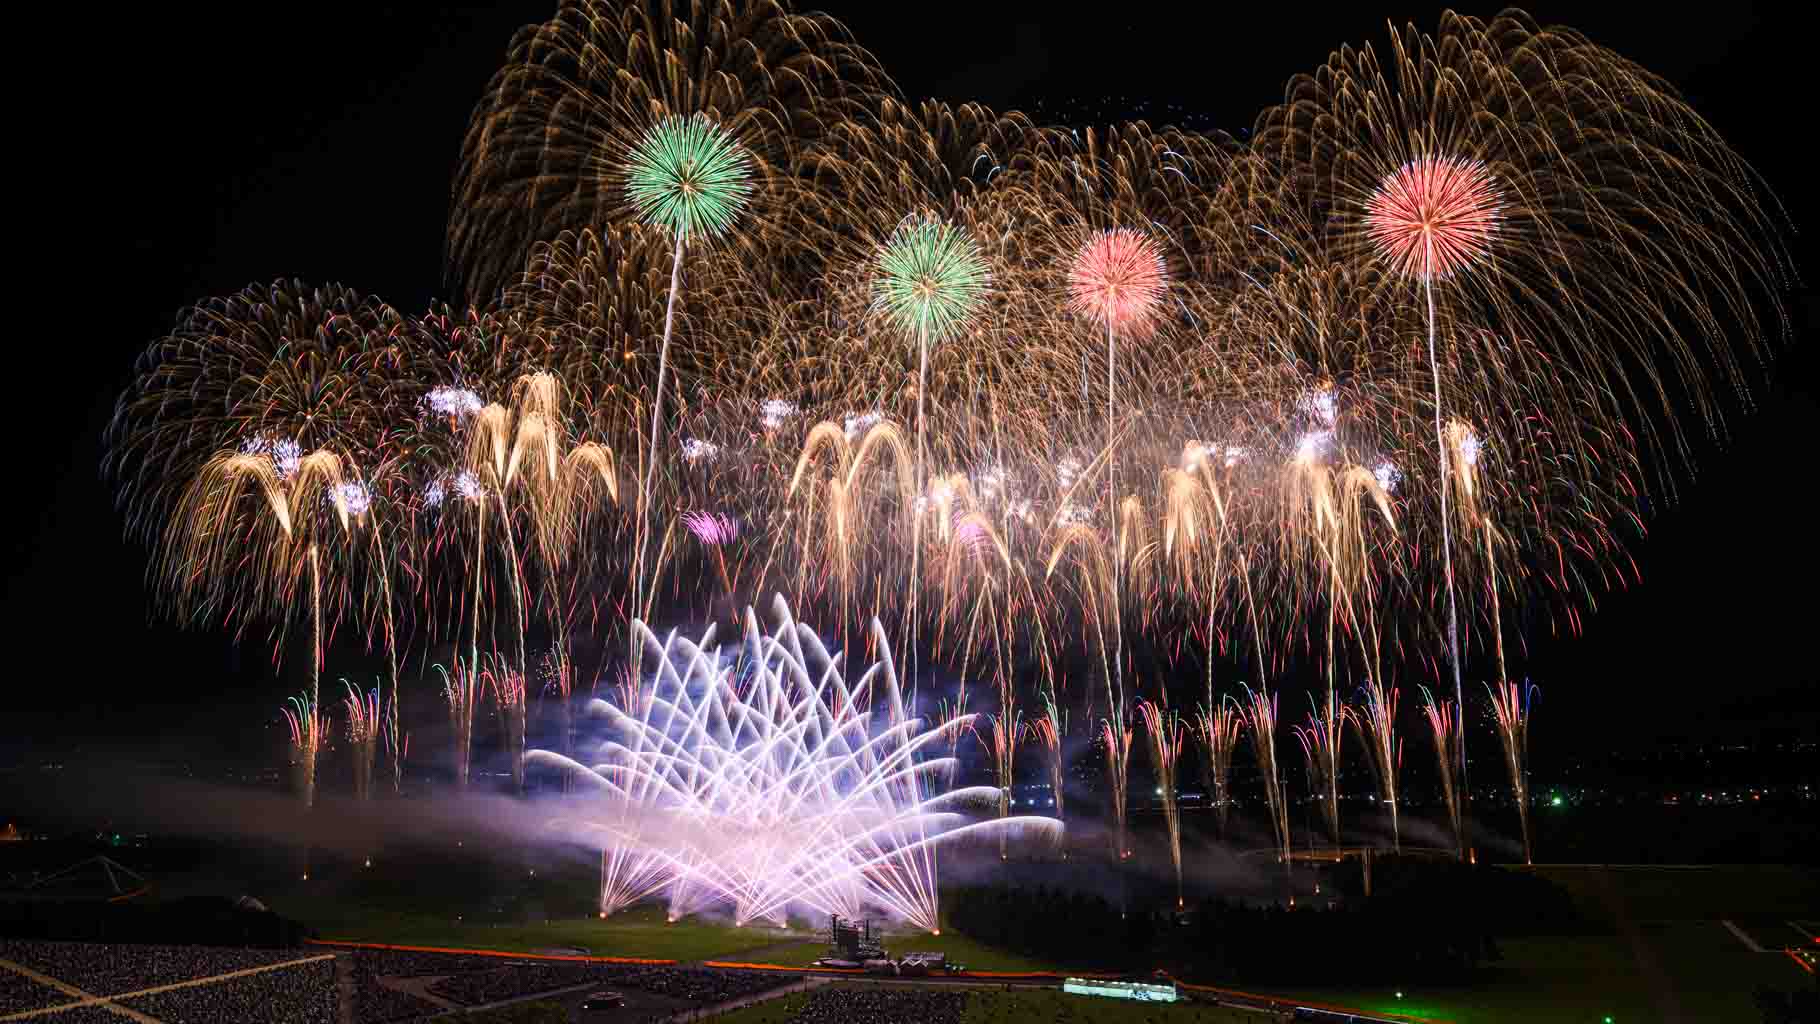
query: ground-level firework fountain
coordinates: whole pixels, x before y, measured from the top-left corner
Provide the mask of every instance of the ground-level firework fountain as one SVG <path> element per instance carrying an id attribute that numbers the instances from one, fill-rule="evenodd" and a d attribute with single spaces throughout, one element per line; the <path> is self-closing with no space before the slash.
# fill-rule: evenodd
<path id="1" fill-rule="evenodd" d="M 673 917 L 724 907 L 740 925 L 755 920 L 785 921 L 788 910 L 855 918 L 880 912 L 932 931 L 938 927 L 935 845 L 967 835 L 989 838 L 998 832 L 1055 834 L 1061 823 L 1046 817 L 1012 817 L 970 822 L 966 809 L 990 813 L 1000 797 L 995 787 L 971 787 L 938 792 L 953 775 L 950 733 L 972 726 L 972 715 L 956 716 L 932 727 L 908 714 L 882 628 L 873 621 L 874 648 L 884 657 L 849 684 L 840 653 L 830 654 L 815 631 L 796 622 L 780 597 L 774 605 L 775 627 L 765 634 L 751 609 L 737 651 L 722 650 L 711 627 L 699 643 L 672 634 L 662 642 L 641 622 L 633 623 L 646 666 L 655 663 L 653 680 L 635 707 L 595 700 L 590 709 L 607 719 L 610 737 L 602 744 L 593 773 L 560 754 L 534 750 L 530 760 L 571 770 L 593 782 L 556 825 L 596 839 L 603 849 L 601 909 L 605 915 L 661 892 Z"/>

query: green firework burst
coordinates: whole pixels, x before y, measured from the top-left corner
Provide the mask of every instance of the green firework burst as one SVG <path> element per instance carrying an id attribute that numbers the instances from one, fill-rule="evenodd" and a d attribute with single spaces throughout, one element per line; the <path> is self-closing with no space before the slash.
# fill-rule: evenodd
<path id="1" fill-rule="evenodd" d="M 656 123 L 645 134 L 632 153 L 628 169 L 627 192 L 642 221 L 668 229 L 684 239 L 721 236 L 730 228 L 752 193 L 750 157 L 729 132 L 700 114 L 666 117 Z"/>
<path id="2" fill-rule="evenodd" d="M 989 273 L 980 248 L 967 232 L 937 217 L 915 217 L 900 225 L 875 259 L 874 306 L 907 334 L 932 342 L 944 341 L 960 331 L 974 314 L 989 285 Z"/>

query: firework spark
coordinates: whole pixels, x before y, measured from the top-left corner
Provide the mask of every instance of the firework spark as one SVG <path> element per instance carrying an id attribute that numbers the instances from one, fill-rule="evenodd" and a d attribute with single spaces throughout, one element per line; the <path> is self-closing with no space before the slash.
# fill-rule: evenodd
<path id="1" fill-rule="evenodd" d="M 1162 250 L 1150 236 L 1130 229 L 1118 228 L 1096 233 L 1078 249 L 1068 269 L 1067 287 L 1069 307 L 1077 314 L 1130 339 L 1141 339 L 1153 332 L 1170 282 Z"/>
<path id="2" fill-rule="evenodd" d="M 1487 257 L 1498 235 L 1504 202 L 1498 180 L 1481 161 L 1442 155 L 1427 155 L 1408 162 L 1387 176 L 1368 200 L 1366 230 L 1393 272 L 1425 280 L 1450 277 Z"/>

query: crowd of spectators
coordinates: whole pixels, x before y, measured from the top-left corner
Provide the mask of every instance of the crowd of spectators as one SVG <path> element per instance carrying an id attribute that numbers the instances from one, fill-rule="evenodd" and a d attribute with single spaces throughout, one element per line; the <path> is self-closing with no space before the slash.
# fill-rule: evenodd
<path id="1" fill-rule="evenodd" d="M 596 965 L 555 961 L 512 962 L 502 965 L 496 960 L 484 960 L 475 965 L 486 968 L 452 975 L 438 980 L 429 986 L 429 991 L 438 996 L 466 1006 L 479 1005 L 608 980 L 608 973 Z"/>
<path id="2" fill-rule="evenodd" d="M 906 988 L 826 986 L 815 990 L 795 1017 L 794 1024 L 848 1024 L 855 1021 L 870 1024 L 960 1024 L 967 994 L 959 991 L 934 991 Z"/>
<path id="3" fill-rule="evenodd" d="M 713 1005 L 785 985 L 801 980 L 801 974 L 767 971 L 711 970 L 656 966 L 616 968 L 620 973 L 614 980 L 614 984 L 703 1005 Z"/>
<path id="4" fill-rule="evenodd" d="M 280 968 L 218 982 L 179 988 L 122 1001 L 122 1005 L 169 1024 L 245 1024 L 254 1020 L 266 1024 L 337 1024 L 339 1001 L 333 960 L 326 960 Z"/>
<path id="5" fill-rule="evenodd" d="M 553 961 L 502 962 L 467 957 L 466 968 L 435 981 L 428 990 L 437 996 L 469 1007 L 587 984 L 634 989 L 703 1006 L 717 1004 L 800 980 L 800 975 L 781 972 L 713 970 L 662 966 L 619 965 Z"/>
<path id="6" fill-rule="evenodd" d="M 310 953 L 293 949 L 252 949 L 223 947 L 21 941 L 0 938 L 0 959 L 9 960 L 94 995 L 108 996 L 260 966 L 294 960 Z"/>
<path id="7" fill-rule="evenodd" d="M 71 997 L 51 987 L 39 984 L 9 970 L 0 969 L 0 1016 L 37 1009 L 71 1001 Z"/>
<path id="8" fill-rule="evenodd" d="M 353 985 L 353 1018 L 356 1024 L 389 1024 L 400 1021 L 410 1021 L 434 1012 L 435 1005 L 414 995 L 381 984 L 374 964 L 387 954 L 360 950 L 349 955 Z"/>

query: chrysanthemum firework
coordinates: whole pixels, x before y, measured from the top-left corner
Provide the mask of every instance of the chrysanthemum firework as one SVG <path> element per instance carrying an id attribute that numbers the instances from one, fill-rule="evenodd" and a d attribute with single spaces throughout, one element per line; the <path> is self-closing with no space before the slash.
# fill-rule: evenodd
<path id="1" fill-rule="evenodd" d="M 752 190 L 750 158 L 729 133 L 700 114 L 685 118 L 672 116 L 662 119 L 648 129 L 628 159 L 627 193 L 639 217 L 646 223 L 661 227 L 684 240 L 712 238 L 725 234 L 745 206 Z"/>
<path id="2" fill-rule="evenodd" d="M 1504 200 L 1496 179 L 1482 162 L 1443 155 L 1423 155 L 1405 164 L 1386 177 L 1370 197 L 1366 213 L 1367 232 L 1383 259 L 1396 273 L 1419 278 L 1449 277 L 1486 258 L 1497 235 Z"/>
<path id="3" fill-rule="evenodd" d="M 915 215 L 903 221 L 874 257 L 873 295 L 875 309 L 908 337 L 936 344 L 953 337 L 969 324 L 984 297 L 990 282 L 990 273 L 980 247 L 965 230 L 939 217 Z"/>
<path id="4" fill-rule="evenodd" d="M 1068 269 L 1068 301 L 1072 311 L 1126 338 L 1143 338 L 1155 328 L 1169 284 L 1167 265 L 1161 248 L 1150 235 L 1123 227 L 1095 233 L 1077 251 Z"/>

